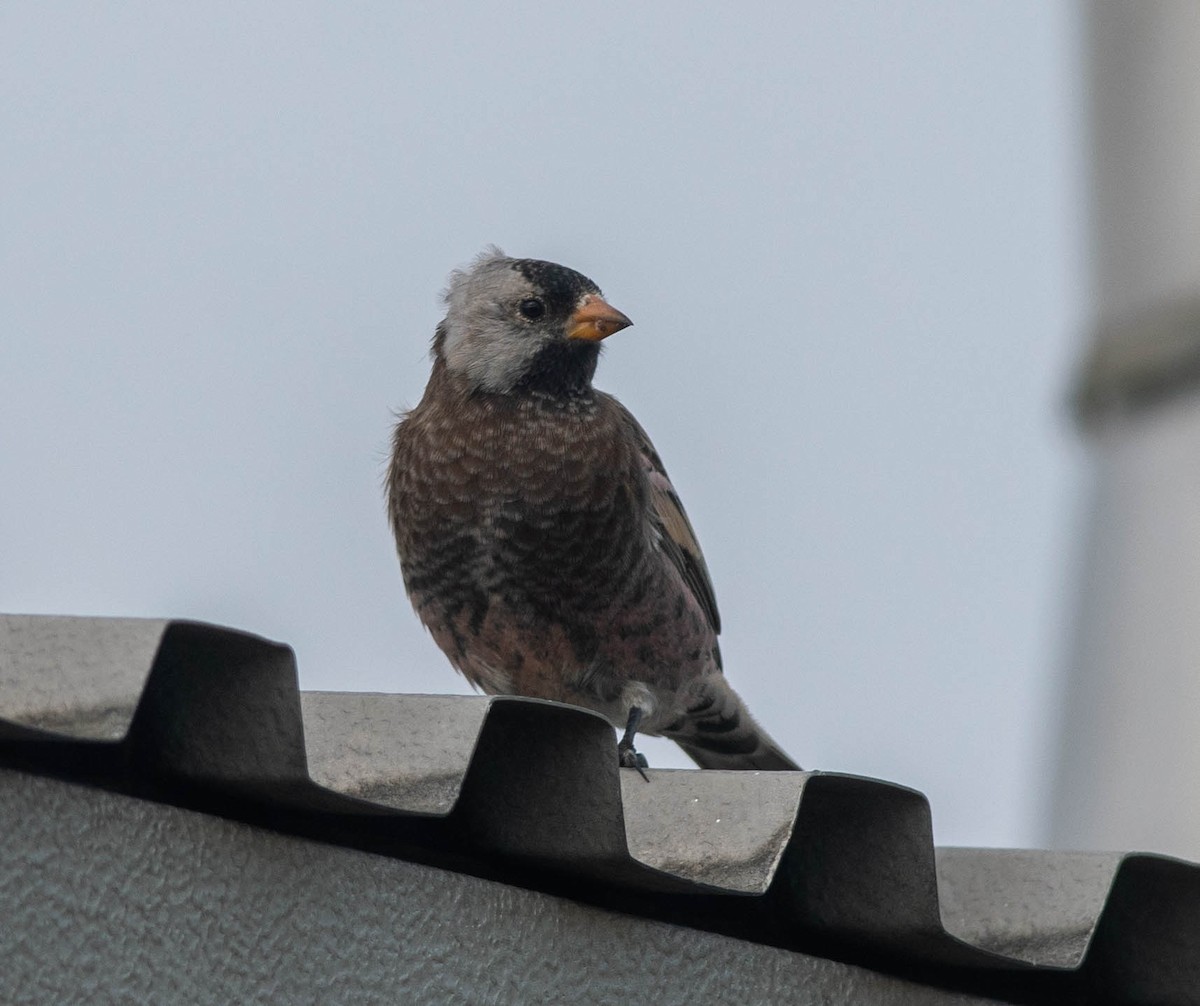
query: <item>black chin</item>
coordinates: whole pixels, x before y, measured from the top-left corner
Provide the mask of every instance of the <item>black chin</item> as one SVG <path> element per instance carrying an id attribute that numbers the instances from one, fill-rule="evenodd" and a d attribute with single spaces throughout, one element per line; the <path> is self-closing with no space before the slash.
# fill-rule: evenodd
<path id="1" fill-rule="evenodd" d="M 580 340 L 565 340 L 550 344 L 538 352 L 528 369 L 517 385 L 519 390 L 535 391 L 564 396 L 577 395 L 588 391 L 597 365 L 600 348 L 599 342 Z"/>

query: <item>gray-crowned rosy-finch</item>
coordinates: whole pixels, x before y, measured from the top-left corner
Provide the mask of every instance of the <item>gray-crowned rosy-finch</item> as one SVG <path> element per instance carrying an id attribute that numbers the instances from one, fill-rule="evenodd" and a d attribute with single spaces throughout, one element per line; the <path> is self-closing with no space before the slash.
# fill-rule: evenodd
<path id="1" fill-rule="evenodd" d="M 597 710 L 626 732 L 619 746 L 622 765 L 638 765 L 632 739 L 637 731 L 672 738 L 704 768 L 795 770 L 797 766 L 754 721 L 724 677 L 718 644 L 719 616 L 706 564 L 687 516 L 647 435 L 621 403 L 591 385 L 602 340 L 632 323 L 605 301 L 595 283 L 575 271 L 546 261 L 510 258 L 491 248 L 464 271 L 453 272 L 445 299 L 448 313 L 434 334 L 432 372 L 423 398 L 395 427 L 387 498 L 406 589 L 421 620 L 455 667 L 484 692 L 557 700 Z"/>

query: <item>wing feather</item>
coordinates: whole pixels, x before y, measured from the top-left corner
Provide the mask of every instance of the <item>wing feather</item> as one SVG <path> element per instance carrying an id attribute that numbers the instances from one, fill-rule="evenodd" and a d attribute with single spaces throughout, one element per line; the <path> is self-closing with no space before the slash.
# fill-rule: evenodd
<path id="1" fill-rule="evenodd" d="M 720 632 L 720 618 L 710 575 L 696 535 L 662 462 L 646 432 L 632 415 L 614 399 L 622 419 L 637 443 L 649 481 L 654 518 L 660 531 L 664 552 L 677 568 L 686 584 L 701 606 L 714 632 Z"/>

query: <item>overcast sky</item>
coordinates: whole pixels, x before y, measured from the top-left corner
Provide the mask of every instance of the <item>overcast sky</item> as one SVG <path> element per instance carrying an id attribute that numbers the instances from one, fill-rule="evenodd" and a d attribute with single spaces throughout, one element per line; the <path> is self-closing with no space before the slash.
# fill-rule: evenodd
<path id="1" fill-rule="evenodd" d="M 766 726 L 804 766 L 889 778 L 927 793 L 941 843 L 1038 845 L 1077 535 L 1080 447 L 1062 405 L 1085 325 L 1079 59 L 1075 6 L 1041 1 L 727 5 L 723 11 L 641 0 L 605 4 L 4 4 L 0 9 L 0 610 L 24 612 L 187 617 L 244 628 L 294 645 L 305 688 L 470 692 L 420 627 L 405 598 L 382 504 L 381 479 L 394 411 L 419 400 L 446 275 L 493 241 L 512 254 L 558 260 L 591 276 L 636 326 L 609 340 L 596 383 L 626 403 L 652 435 L 696 525 L 718 591 L 727 674 Z M 656 766 L 690 764 L 665 741 L 643 747 Z"/>

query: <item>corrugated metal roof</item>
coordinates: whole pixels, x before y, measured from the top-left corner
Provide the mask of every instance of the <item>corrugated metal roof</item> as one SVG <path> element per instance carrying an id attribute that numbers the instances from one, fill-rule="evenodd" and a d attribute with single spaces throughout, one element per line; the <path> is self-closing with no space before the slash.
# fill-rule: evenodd
<path id="1" fill-rule="evenodd" d="M 681 1006 L 719 1003 L 880 1006 L 983 1006 L 997 999 L 927 985 L 820 957 L 591 906 L 578 901 L 391 857 L 378 855 L 58 779 L 0 768 L 0 961 L 0 1001 L 9 1006 L 189 1003 L 198 1006 L 239 1004 L 354 1003 L 501 1006 L 524 1003 Z"/>
<path id="2" fill-rule="evenodd" d="M 860 964 L 949 987 L 1031 1001 L 1098 998 L 1135 1002 L 1189 1002 L 1200 998 L 1200 867 L 1156 856 L 933 848 L 928 803 L 920 793 L 888 783 L 839 774 L 650 770 L 649 781 L 617 768 L 614 733 L 605 720 L 583 709 L 522 699 L 300 692 L 290 648 L 242 633 L 191 622 L 0 616 L 0 764 L 535 889 L 681 925 Z"/>

